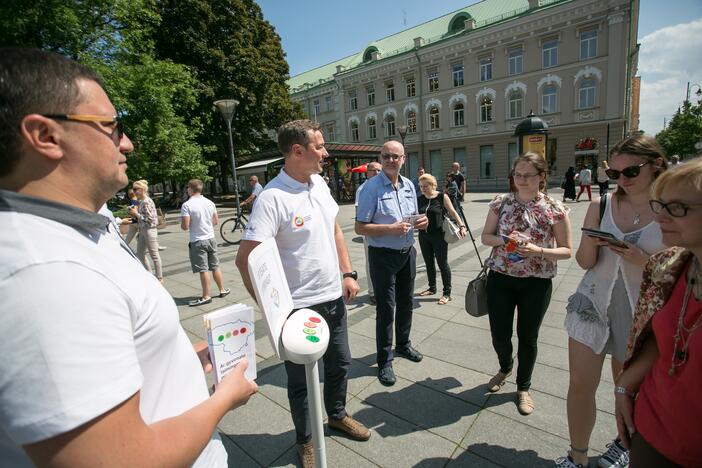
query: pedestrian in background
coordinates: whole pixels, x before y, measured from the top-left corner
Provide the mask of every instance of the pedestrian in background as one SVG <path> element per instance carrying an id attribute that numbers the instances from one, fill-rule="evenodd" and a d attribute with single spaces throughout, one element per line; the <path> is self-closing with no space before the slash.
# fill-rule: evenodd
<path id="1" fill-rule="evenodd" d="M 159 253 L 158 236 L 157 228 L 158 224 L 158 217 L 156 208 L 154 202 L 148 195 L 148 182 L 144 179 L 133 182 L 132 189 L 140 203 L 138 207 L 129 207 L 129 215 L 138 219 L 138 230 L 139 236 L 137 240 L 137 256 L 147 270 L 154 273 L 157 279 L 161 282 L 163 281 L 162 267 L 161 258 Z M 153 264 L 153 271 L 152 269 L 146 257 L 147 250 Z"/>
<path id="2" fill-rule="evenodd" d="M 576 196 L 575 179 L 576 175 L 574 167 L 570 166 L 566 172 L 564 176 L 564 183 L 563 190 L 564 188 L 563 199 L 563 203 L 568 199 L 575 200 Z"/>
<path id="3" fill-rule="evenodd" d="M 627 341 L 631 327 L 633 311 L 637 301 L 644 268 L 649 256 L 663 249 L 661 229 L 649 204 L 651 198 L 649 187 L 666 168 L 664 149 L 651 137 L 637 133 L 616 144 L 609 155 L 612 168 L 607 170 L 618 187 L 613 195 L 608 194 L 590 204 L 583 224 L 584 228 L 598 229 L 610 233 L 625 243 L 621 247 L 583 234 L 576 256 L 577 263 L 586 271 L 575 293 L 568 300 L 565 326 L 568 333 L 569 373 L 569 387 L 567 397 L 567 411 L 571 448 L 566 456 L 556 461 L 557 468 L 573 468 L 587 465 L 589 444 L 596 417 L 596 402 L 595 395 L 601 379 L 603 365 L 606 355 L 611 355 L 611 371 L 614 380 L 619 375 L 625 358 Z M 629 455 L 619 440 L 615 439 L 600 458 L 599 465 L 604 468 L 626 466 Z"/>
<path id="4" fill-rule="evenodd" d="M 599 193 L 601 198 L 608 193 L 609 185 L 609 178 L 606 172 L 609 168 L 607 160 L 603 160 L 600 164 L 597 169 L 597 174 L 596 178 L 599 188 Z"/>
<path id="5" fill-rule="evenodd" d="M 437 190 L 437 180 L 432 174 L 423 174 L 419 180 L 421 194 L 418 198 L 418 212 L 426 215 L 428 219 L 428 225 L 426 230 L 420 230 L 418 235 L 420 247 L 426 266 L 428 284 L 428 288 L 420 293 L 419 296 L 428 296 L 436 294 L 437 290 L 436 279 L 436 264 L 438 264 L 442 281 L 442 296 L 438 301 L 438 305 L 444 305 L 451 301 L 451 272 L 448 260 L 448 244 L 444 238 L 444 232 L 442 228 L 445 213 L 460 227 L 459 235 L 462 239 L 466 234 L 466 227 L 453 205 L 447 194 Z"/>
<path id="6" fill-rule="evenodd" d="M 498 357 L 500 369 L 488 384 L 488 391 L 497 392 L 504 385 L 513 368 L 513 353 L 512 338 L 515 307 L 517 311 L 517 334 L 518 338 L 517 403 L 519 412 L 524 415 L 532 414 L 535 405 L 529 393 L 532 372 L 536 361 L 538 333 L 545 313 L 550 302 L 552 287 L 552 279 L 557 273 L 557 261 L 571 257 L 571 230 L 567 207 L 560 202 L 542 193 L 546 185 L 548 167 L 545 160 L 537 153 L 528 152 L 516 157 L 512 171 L 517 191 L 497 196 L 491 203 L 481 238 L 483 244 L 494 247 L 492 256 L 488 263 L 490 269 L 487 285 L 488 312 L 493 345 Z"/>
<path id="7" fill-rule="evenodd" d="M 128 230 L 127 234 L 125 238 L 125 242 L 129 245 L 131 241 L 138 232 L 138 217 L 130 215 L 128 217 L 123 219 L 123 224 L 128 218 L 127 224 L 129 224 Z M 128 213 L 130 208 L 134 207 L 138 208 L 140 202 L 136 196 L 134 190 L 130 188 L 127 193 L 129 202 L 128 209 Z"/>
<path id="8" fill-rule="evenodd" d="M 580 197 L 584 191 L 587 191 L 589 201 L 593 200 L 592 199 L 591 189 L 592 179 L 592 172 L 587 166 L 583 166 L 583 167 L 578 174 L 577 177 L 580 187 L 579 193 L 576 197 L 576 202 L 578 202 Z"/>
<path id="9" fill-rule="evenodd" d="M 465 176 L 463 174 L 460 170 L 460 164 L 457 162 L 452 162 L 452 172 L 454 181 L 457 185 L 458 191 L 458 198 L 460 202 L 464 202 L 464 196 L 467 189 Z"/>
<path id="10" fill-rule="evenodd" d="M 222 274 L 219 264 L 214 228 L 219 223 L 219 219 L 215 204 L 202 195 L 203 183 L 200 179 L 193 179 L 188 182 L 187 188 L 189 199 L 181 206 L 181 229 L 189 232 L 188 250 L 192 271 L 199 274 L 202 291 L 200 298 L 190 301 L 188 306 L 199 306 L 212 302 L 209 272 L 220 290 L 218 297 L 222 298 L 230 293 L 230 289 L 224 287 Z"/>

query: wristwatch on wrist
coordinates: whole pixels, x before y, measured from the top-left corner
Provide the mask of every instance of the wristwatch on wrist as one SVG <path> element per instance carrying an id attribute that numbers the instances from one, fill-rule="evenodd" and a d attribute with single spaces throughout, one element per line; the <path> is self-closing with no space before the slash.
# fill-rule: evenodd
<path id="1" fill-rule="evenodd" d="M 358 278 L 358 276 L 357 271 L 350 271 L 352 272 L 343 273 L 343 278 L 351 278 L 355 280 L 359 279 Z"/>

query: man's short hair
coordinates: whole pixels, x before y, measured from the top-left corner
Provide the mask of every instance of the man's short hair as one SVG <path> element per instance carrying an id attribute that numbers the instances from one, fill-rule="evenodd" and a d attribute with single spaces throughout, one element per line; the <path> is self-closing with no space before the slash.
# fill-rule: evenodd
<path id="1" fill-rule="evenodd" d="M 283 155 L 288 155 L 292 150 L 292 146 L 296 144 L 306 147 L 310 142 L 310 132 L 320 131 L 321 126 L 318 123 L 305 119 L 288 122 L 280 126 L 277 131 L 278 139 L 278 146 Z"/>
<path id="2" fill-rule="evenodd" d="M 188 186 L 192 192 L 197 193 L 202 193 L 203 189 L 203 182 L 199 179 L 192 179 L 188 182 Z"/>
<path id="3" fill-rule="evenodd" d="M 35 49 L 12 47 L 0 47 L 0 149 L 0 176 L 5 176 L 12 172 L 19 159 L 22 145 L 20 131 L 20 123 L 27 114 L 63 114 L 70 113 L 84 101 L 77 84 L 78 79 L 92 80 L 102 85 L 95 72 L 64 56 L 51 52 Z"/>

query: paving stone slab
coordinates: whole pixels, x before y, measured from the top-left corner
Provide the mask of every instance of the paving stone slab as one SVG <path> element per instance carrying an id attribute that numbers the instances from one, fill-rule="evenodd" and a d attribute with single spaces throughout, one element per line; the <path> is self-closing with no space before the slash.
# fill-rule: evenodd
<path id="1" fill-rule="evenodd" d="M 381 409 L 415 425 L 441 436 L 457 444 L 462 440 L 480 409 L 480 407 L 433 389 L 431 383 L 427 381 L 423 383 L 410 381 L 399 377 L 397 382 L 392 388 L 385 387 L 377 381 L 367 387 L 359 396 L 365 403 Z"/>
<path id="2" fill-rule="evenodd" d="M 454 451 L 456 444 L 406 421 L 355 398 L 349 406 L 350 410 L 358 420 L 371 429 L 373 433 L 369 441 L 359 442 L 346 439 L 342 442 L 346 447 L 377 465 L 385 467 L 412 467 L 418 460 L 433 459 L 440 460 L 451 455 Z M 428 468 L 444 467 L 444 462 L 439 461 L 424 466 Z"/>

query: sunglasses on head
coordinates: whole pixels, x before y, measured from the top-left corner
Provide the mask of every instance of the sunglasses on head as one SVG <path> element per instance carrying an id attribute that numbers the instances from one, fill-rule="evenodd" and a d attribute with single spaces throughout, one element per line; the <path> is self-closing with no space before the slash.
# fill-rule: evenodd
<path id="1" fill-rule="evenodd" d="M 640 173 L 642 167 L 652 162 L 650 160 L 638 165 L 633 165 L 625 168 L 621 170 L 611 169 L 607 169 L 605 172 L 610 179 L 615 180 L 619 179 L 622 174 L 628 178 L 633 178 L 637 177 Z"/>

